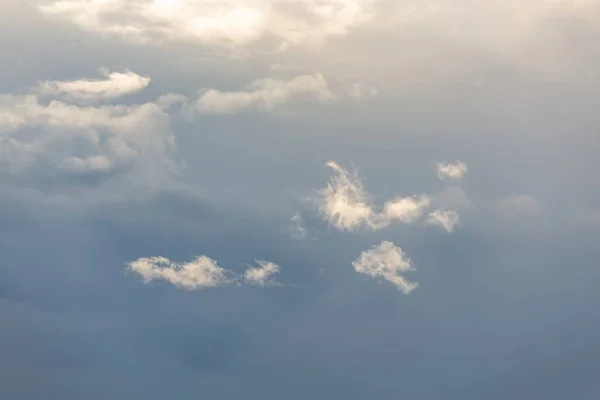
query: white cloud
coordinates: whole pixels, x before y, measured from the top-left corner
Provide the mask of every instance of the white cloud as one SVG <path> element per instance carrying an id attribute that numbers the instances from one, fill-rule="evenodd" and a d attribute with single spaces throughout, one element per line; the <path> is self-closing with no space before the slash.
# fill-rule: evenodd
<path id="1" fill-rule="evenodd" d="M 281 48 L 298 45 L 312 47 L 320 46 L 331 37 L 344 36 L 353 28 L 370 20 L 373 0 L 249 0 L 245 1 L 227 0 L 141 0 L 137 1 L 123 0 L 57 0 L 38 7 L 44 15 L 68 21 L 87 31 L 104 36 L 116 36 L 135 41 L 150 42 L 158 39 L 191 40 L 205 44 L 248 45 L 264 39 L 275 38 Z"/>
<path id="2" fill-rule="evenodd" d="M 179 164 L 176 159 L 176 148 L 170 125 L 170 116 L 158 105 L 152 102 L 132 105 L 113 105 L 83 106 L 60 100 L 43 101 L 35 94 L 24 95 L 0 94 L 0 167 L 12 175 L 20 175 L 32 173 L 77 175 L 88 174 L 104 174 L 108 177 L 117 171 L 133 173 L 131 185 L 150 185 L 168 178 L 179 170 Z M 66 90 L 71 94 L 82 93 L 72 88 Z M 75 82 L 91 82 L 84 79 Z"/>
<path id="3" fill-rule="evenodd" d="M 320 102 L 330 101 L 335 97 L 322 74 L 318 73 L 311 75 L 301 75 L 290 80 L 264 79 L 257 80 L 247 85 L 246 90 L 225 92 L 214 89 L 205 89 L 200 95 L 196 105 L 198 112 L 206 114 L 226 114 L 235 113 L 247 109 L 255 109 L 263 111 L 271 111 L 295 99 L 313 99 Z"/>
<path id="4" fill-rule="evenodd" d="M 424 195 L 395 198 L 385 203 L 381 214 L 375 211 L 371 201 L 371 196 L 365 189 L 360 179 L 356 173 L 351 174 L 333 161 L 329 161 L 326 165 L 336 173 L 329 181 L 328 185 L 319 192 L 319 208 L 326 221 L 331 225 L 341 230 L 354 230 L 364 227 L 376 230 L 384 228 L 396 221 L 407 223 L 411 223 L 421 218 L 430 206 L 431 202 L 428 196 Z"/>
<path id="5" fill-rule="evenodd" d="M 455 227 L 459 222 L 459 216 L 457 212 L 452 210 L 445 210 L 439 209 L 435 210 L 429 214 L 427 220 L 427 224 L 433 226 L 439 226 L 443 228 L 449 232 L 453 232 Z"/>
<path id="6" fill-rule="evenodd" d="M 444 163 L 438 162 L 436 165 L 436 173 L 439 179 L 444 180 L 458 180 L 462 179 L 468 170 L 468 169 L 465 163 L 458 161 L 454 163 Z"/>
<path id="7" fill-rule="evenodd" d="M 417 196 L 413 196 L 393 199 L 385 203 L 383 212 L 380 217 L 384 221 L 388 221 L 390 222 L 396 220 L 406 223 L 411 223 L 423 217 L 426 211 L 431 206 L 431 201 L 429 197 L 425 195 L 421 195 Z"/>
<path id="8" fill-rule="evenodd" d="M 146 283 L 156 280 L 165 280 L 180 288 L 191 290 L 202 288 L 209 288 L 221 286 L 232 282 L 231 271 L 226 270 L 218 266 L 216 261 L 205 256 L 200 256 L 189 262 L 185 263 L 176 263 L 164 257 L 159 257 L 141 258 L 128 264 L 130 269 L 141 276 Z"/>
<path id="9" fill-rule="evenodd" d="M 63 96 L 69 100 L 81 100 L 90 102 L 113 99 L 124 95 L 138 92 L 147 87 L 150 82 L 150 78 L 136 74 L 128 70 L 124 72 L 110 72 L 104 68 L 98 71 L 105 79 L 82 79 L 70 81 L 44 81 L 39 83 L 38 90 L 43 95 Z"/>
<path id="10" fill-rule="evenodd" d="M 244 275 L 244 282 L 249 285 L 254 285 L 263 287 L 267 285 L 279 285 L 276 281 L 272 280 L 272 277 L 280 271 L 280 267 L 277 264 L 270 262 L 259 260 L 255 262 L 259 265 L 259 267 L 247 269 Z"/>
<path id="11" fill-rule="evenodd" d="M 418 286 L 418 282 L 409 282 L 402 274 L 406 272 L 414 270 L 411 261 L 405 254 L 402 249 L 391 242 L 384 240 L 381 244 L 363 252 L 360 255 L 352 264 L 357 272 L 376 278 L 382 278 L 391 283 L 404 293 L 409 294 Z"/>
<path id="12" fill-rule="evenodd" d="M 327 222 L 341 230 L 354 230 L 363 226 L 368 226 L 373 227 L 373 221 L 375 216 L 370 201 L 370 196 L 365 190 L 361 181 L 356 173 L 351 174 L 333 161 L 329 161 L 326 165 L 337 173 L 329 181 L 328 185 L 320 191 L 321 198 L 320 209 Z"/>

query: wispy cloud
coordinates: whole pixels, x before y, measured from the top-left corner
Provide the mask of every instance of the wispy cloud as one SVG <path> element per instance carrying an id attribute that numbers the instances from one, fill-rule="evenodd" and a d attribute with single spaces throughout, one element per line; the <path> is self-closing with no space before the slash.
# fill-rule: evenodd
<path id="1" fill-rule="evenodd" d="M 45 95 L 60 96 L 72 101 L 81 101 L 91 102 L 114 99 L 124 95 L 138 92 L 147 87 L 150 82 L 149 77 L 139 75 L 131 71 L 127 70 L 124 72 L 111 72 L 105 69 L 100 69 L 99 73 L 105 79 L 81 79 L 69 81 L 43 81 L 39 83 L 37 89 L 40 93 Z"/>
<path id="2" fill-rule="evenodd" d="M 308 235 L 308 231 L 305 227 L 301 214 L 296 214 L 291 217 L 290 223 L 290 234 L 292 238 L 297 239 L 306 239 Z"/>
<path id="3" fill-rule="evenodd" d="M 363 252 L 360 255 L 352 264 L 357 272 L 363 274 L 376 278 L 382 278 L 394 285 L 405 294 L 409 294 L 418 286 L 418 282 L 409 282 L 402 274 L 406 272 L 414 270 L 413 264 L 400 247 L 397 247 L 394 243 L 384 240 L 381 244 Z"/>
<path id="4" fill-rule="evenodd" d="M 382 212 L 376 212 L 372 203 L 372 197 L 365 189 L 358 175 L 355 171 L 351 173 L 330 160 L 326 165 L 334 171 L 335 175 L 331 177 L 326 187 L 319 191 L 320 210 L 326 221 L 331 225 L 341 230 L 354 230 L 365 227 L 375 230 L 384 228 L 396 221 L 407 223 L 411 223 L 422 217 L 430 206 L 431 202 L 427 195 L 416 195 L 405 197 L 400 197 L 387 201 L 384 205 Z"/>
<path id="5" fill-rule="evenodd" d="M 462 162 L 458 161 L 454 163 L 446 163 L 438 162 L 436 165 L 436 173 L 439 179 L 444 180 L 454 180 L 454 181 L 462 179 L 468 170 L 467 165 Z"/>
<path id="6" fill-rule="evenodd" d="M 320 191 L 321 202 L 320 209 L 327 222 L 341 230 L 353 230 L 365 226 L 373 227 L 374 213 L 371 204 L 370 196 L 364 187 L 356 172 L 351 174 L 333 161 L 328 161 L 326 166 L 332 169 L 336 174 L 330 179 L 326 187 Z"/>
<path id="7" fill-rule="evenodd" d="M 427 224 L 433 226 L 438 226 L 444 229 L 449 232 L 453 232 L 456 226 L 459 222 L 459 215 L 456 211 L 450 210 L 445 210 L 439 209 L 430 213 L 427 218 Z"/>
<path id="8" fill-rule="evenodd" d="M 260 260 L 255 262 L 260 266 L 247 269 L 244 275 L 243 281 L 249 285 L 254 285 L 262 287 L 269 285 L 276 285 L 280 284 L 277 281 L 273 280 L 273 276 L 280 272 L 280 266 L 274 263 Z"/>

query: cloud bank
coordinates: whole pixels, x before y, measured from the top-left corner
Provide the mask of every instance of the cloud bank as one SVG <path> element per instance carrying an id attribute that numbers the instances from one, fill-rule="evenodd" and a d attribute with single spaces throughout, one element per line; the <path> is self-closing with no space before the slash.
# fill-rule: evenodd
<path id="1" fill-rule="evenodd" d="M 293 2 L 278 0 L 255 0 L 242 2 L 230 0 L 144 0 L 140 1 L 116 0 L 102 1 L 70 0 L 58 0 L 40 6 L 39 10 L 46 16 L 69 22 L 86 31 L 106 37 L 120 37 L 128 40 L 146 43 L 157 40 L 185 40 L 211 45 L 245 46 L 267 39 L 277 40 L 279 49 L 297 46 L 314 48 L 320 46 L 330 38 L 347 35 L 351 29 L 370 20 L 373 0 L 301 0 Z"/>

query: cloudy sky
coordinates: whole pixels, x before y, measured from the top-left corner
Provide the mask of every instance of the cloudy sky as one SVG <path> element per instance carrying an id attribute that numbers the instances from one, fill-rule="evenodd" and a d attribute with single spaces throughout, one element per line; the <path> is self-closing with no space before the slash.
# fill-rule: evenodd
<path id="1" fill-rule="evenodd" d="M 600 321 L 597 310 L 600 299 L 600 188 L 597 177 L 600 166 L 600 4 L 599 0 L 2 0 L 0 7 L 0 246 L 0 399 L 245 399 L 594 400 L 600 396 Z"/>

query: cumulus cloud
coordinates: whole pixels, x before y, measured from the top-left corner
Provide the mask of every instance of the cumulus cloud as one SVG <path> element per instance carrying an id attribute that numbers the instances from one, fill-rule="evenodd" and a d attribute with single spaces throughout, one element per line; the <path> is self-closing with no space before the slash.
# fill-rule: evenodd
<path id="1" fill-rule="evenodd" d="M 406 223 L 411 223 L 422 217 L 431 204 L 429 197 L 425 195 L 417 195 L 406 197 L 399 197 L 388 201 L 384 204 L 383 211 L 379 213 L 375 211 L 371 200 L 371 196 L 365 189 L 356 172 L 351 173 L 330 160 L 326 165 L 334 171 L 335 175 L 331 177 L 326 187 L 319 192 L 319 208 L 326 221 L 331 225 L 341 230 L 354 230 L 365 227 L 375 230 L 384 228 L 394 221 Z"/>
<path id="2" fill-rule="evenodd" d="M 439 179 L 444 180 L 458 180 L 462 179 L 468 170 L 468 169 L 465 163 L 458 161 L 454 163 L 446 163 L 438 162 L 436 165 L 436 173 Z"/>
<path id="3" fill-rule="evenodd" d="M 357 272 L 363 274 L 376 278 L 382 278 L 394 285 L 405 294 L 409 294 L 418 286 L 418 282 L 409 282 L 402 274 L 406 272 L 414 270 L 411 261 L 406 255 L 401 248 L 396 246 L 393 242 L 383 241 L 381 244 L 363 252 L 360 255 L 352 264 Z"/>
<path id="4" fill-rule="evenodd" d="M 219 267 L 216 261 L 206 256 L 200 256 L 189 262 L 185 263 L 177 263 L 172 261 L 167 258 L 158 256 L 159 257 L 141 258 L 128 264 L 130 270 L 140 275 L 146 283 L 156 280 L 165 280 L 180 288 L 191 290 L 202 288 L 212 288 L 228 284 L 232 281 L 232 272 Z"/>
<path id="5" fill-rule="evenodd" d="M 62 96 L 67 99 L 73 101 L 81 100 L 90 102 L 113 99 L 124 95 L 138 92 L 147 87 L 150 82 L 150 78 L 140 75 L 128 70 L 124 72 L 110 72 L 105 69 L 100 69 L 98 73 L 106 79 L 81 79 L 69 81 L 44 81 L 39 83 L 38 90 L 43 95 Z"/>
<path id="6" fill-rule="evenodd" d="M 258 0 L 246 1 L 224 0 L 143 0 L 139 1 L 121 0 L 90 1 L 86 0 L 55 0 L 38 8 L 44 15 L 67 21 L 89 32 L 103 36 L 115 36 L 135 41 L 148 42 L 160 39 L 196 41 L 203 44 L 248 45 L 266 39 L 275 38 L 282 49 L 292 46 L 318 47 L 331 37 L 344 36 L 352 29 L 370 20 L 373 0 L 300 0 L 292 2 L 285 0 Z"/>
<path id="7" fill-rule="evenodd" d="M 178 172 L 179 165 L 176 159 L 176 148 L 170 125 L 170 116 L 158 104 L 150 102 L 142 104 L 85 106 L 70 103 L 63 100 L 44 101 L 37 95 L 1 94 L 0 101 L 0 169 L 14 175 L 26 175 L 30 173 L 80 175 L 99 174 L 109 176 L 119 171 L 135 172 L 135 184 L 151 184 Z M 69 86 L 59 89 L 65 93 L 74 94 L 91 93 Z M 108 93 L 96 88 L 94 93 Z M 72 82 L 91 82 L 84 79 Z"/>
<path id="8" fill-rule="evenodd" d="M 272 279 L 274 275 L 280 271 L 280 266 L 274 263 L 260 260 L 255 262 L 260 266 L 247 269 L 244 275 L 243 280 L 246 284 L 258 286 L 263 287 L 269 285 L 278 285 L 278 283 Z"/>
<path id="9" fill-rule="evenodd" d="M 453 232 L 455 227 L 459 222 L 459 215 L 456 211 L 450 210 L 445 210 L 439 209 L 435 210 L 429 214 L 426 221 L 428 225 L 441 227 L 449 232 Z"/>
<path id="10" fill-rule="evenodd" d="M 320 102 L 331 101 L 335 97 L 322 74 L 318 73 L 311 75 L 301 75 L 289 80 L 281 80 L 268 78 L 257 80 L 247 85 L 246 90 L 234 91 L 221 91 L 214 89 L 205 89 L 200 95 L 195 107 L 199 112 L 205 114 L 226 114 L 235 113 L 247 109 L 254 109 L 264 111 L 271 111 L 295 99 L 312 99 Z"/>
<path id="11" fill-rule="evenodd" d="M 425 195 L 415 195 L 413 196 L 396 198 L 385 203 L 383 211 L 379 218 L 387 223 L 396 220 L 406 223 L 411 223 L 423 217 L 426 211 L 431 206 L 431 201 L 429 197 Z"/>

